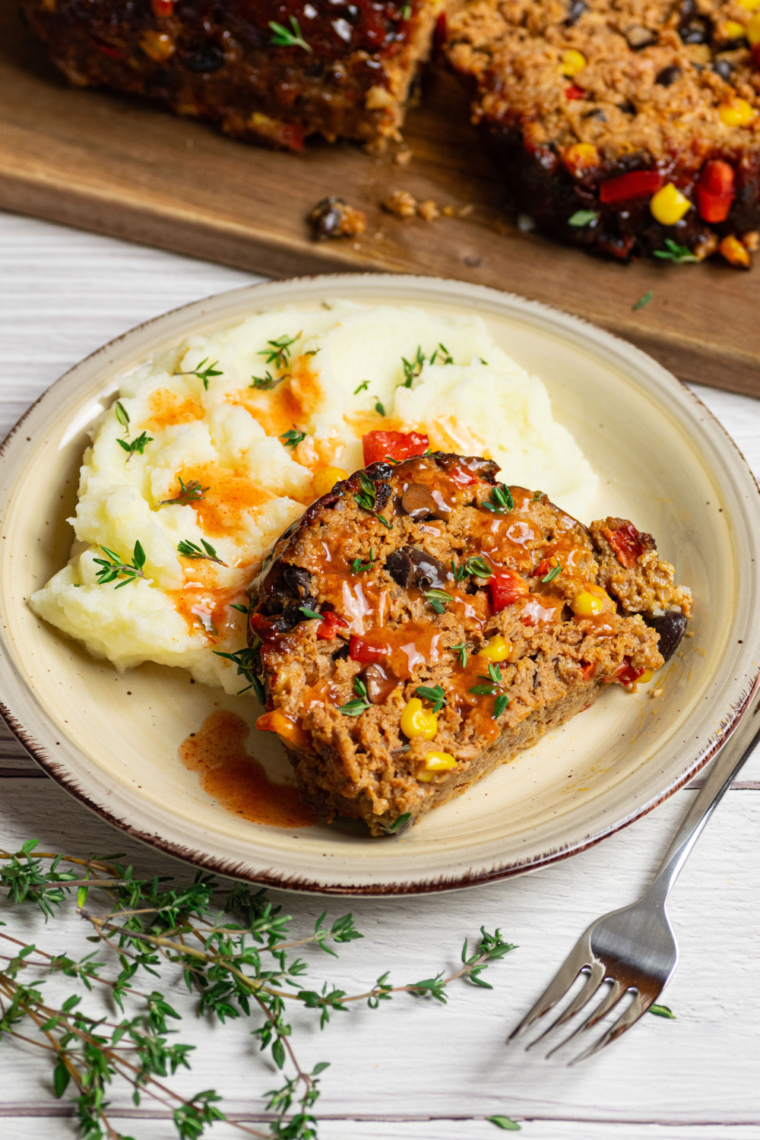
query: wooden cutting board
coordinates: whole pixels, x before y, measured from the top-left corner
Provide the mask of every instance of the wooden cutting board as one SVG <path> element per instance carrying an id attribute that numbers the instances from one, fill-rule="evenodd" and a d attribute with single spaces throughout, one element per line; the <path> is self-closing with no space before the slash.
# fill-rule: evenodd
<path id="1" fill-rule="evenodd" d="M 500 211 L 501 189 L 469 123 L 467 101 L 454 80 L 440 73 L 427 76 L 421 106 L 409 113 L 405 137 L 414 155 L 408 167 L 395 164 L 393 155 L 369 156 L 355 146 L 314 143 L 299 157 L 234 142 L 204 123 L 174 117 L 146 103 L 92 90 L 66 88 L 22 25 L 13 0 L 0 2 L 0 207 L 274 276 L 369 270 L 431 274 L 493 286 L 556 305 L 588 319 L 639 345 L 684 379 L 760 397 L 760 265 L 747 274 L 716 263 L 678 266 L 643 261 L 623 267 L 518 231 Z M 305 217 L 319 198 L 337 193 L 368 214 L 367 232 L 358 239 L 314 242 Z M 471 207 L 465 218 L 403 221 L 382 211 L 381 201 L 395 189 L 409 190 L 417 199 L 432 199 L 440 206 Z M 632 305 L 651 289 L 653 300 L 636 312 Z"/>

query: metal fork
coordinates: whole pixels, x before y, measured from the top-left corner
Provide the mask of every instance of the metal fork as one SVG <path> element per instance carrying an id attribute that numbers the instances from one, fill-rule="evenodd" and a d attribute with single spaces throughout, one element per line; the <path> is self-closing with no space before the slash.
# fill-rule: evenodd
<path id="1" fill-rule="evenodd" d="M 587 977 L 580 991 L 554 1021 L 526 1047 L 530 1049 L 567 1024 L 596 995 L 604 983 L 611 983 L 610 989 L 585 1020 L 548 1052 L 547 1057 L 594 1027 L 629 993 L 632 998 L 615 1022 L 597 1040 L 568 1063 L 572 1065 L 586 1059 L 620 1037 L 654 1004 L 675 970 L 679 950 L 665 910 L 666 899 L 703 828 L 760 739 L 759 709 L 760 673 L 746 698 L 745 713 L 723 742 L 705 782 L 683 820 L 648 891 L 638 902 L 600 917 L 582 935 L 545 992 L 512 1033 L 509 1042 L 521 1036 L 551 1011 L 567 994 L 580 975 Z"/>

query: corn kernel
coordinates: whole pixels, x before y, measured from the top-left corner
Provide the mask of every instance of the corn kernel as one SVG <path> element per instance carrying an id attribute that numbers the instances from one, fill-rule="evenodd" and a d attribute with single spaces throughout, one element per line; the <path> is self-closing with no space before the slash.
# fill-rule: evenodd
<path id="1" fill-rule="evenodd" d="M 718 113 L 723 124 L 728 127 L 739 127 L 751 125 L 756 116 L 755 111 L 749 102 L 739 97 L 735 97 L 719 106 Z"/>
<path id="2" fill-rule="evenodd" d="M 754 11 L 760 7 L 760 0 L 739 0 L 740 5 L 747 11 Z"/>
<path id="3" fill-rule="evenodd" d="M 691 207 L 691 202 L 676 187 L 673 183 L 667 183 L 650 199 L 650 210 L 655 219 L 663 225 L 674 225 L 684 216 Z"/>
<path id="4" fill-rule="evenodd" d="M 489 640 L 483 648 L 479 651 L 478 656 L 482 656 L 492 662 L 501 662 L 507 660 L 512 650 L 512 645 L 501 634 L 497 634 Z"/>
<path id="5" fill-rule="evenodd" d="M 743 244 L 734 236 L 727 236 L 721 240 L 718 246 L 718 250 L 730 264 L 744 268 L 749 269 L 751 265 L 751 257 L 749 252 Z"/>
<path id="6" fill-rule="evenodd" d="M 603 599 L 588 591 L 583 591 L 575 597 L 571 603 L 571 607 L 576 616 L 583 617 L 590 617 L 598 614 L 602 612 L 604 608 L 604 603 Z"/>
<path id="7" fill-rule="evenodd" d="M 311 746 L 311 735 L 300 727 L 295 720 L 283 713 L 281 709 L 275 709 L 260 716 L 256 722 L 256 728 L 261 731 L 269 731 L 274 732 L 294 747 L 299 748 L 307 748 Z"/>
<path id="8" fill-rule="evenodd" d="M 450 754 L 443 752 L 432 751 L 426 754 L 422 767 L 416 773 L 417 779 L 423 782 L 430 782 L 437 773 L 450 770 L 456 767 L 456 759 Z"/>
<path id="9" fill-rule="evenodd" d="M 754 47 L 760 44 L 760 13 L 756 13 L 750 20 L 746 28 L 742 30 L 747 37 L 751 46 Z"/>
<path id="10" fill-rule="evenodd" d="M 563 161 L 572 174 L 582 174 L 584 170 L 592 169 L 599 165 L 600 160 L 599 153 L 594 145 L 587 143 L 578 143 L 571 146 L 564 152 Z"/>
<path id="11" fill-rule="evenodd" d="M 637 682 L 642 684 L 650 681 L 654 675 L 655 670 L 651 669 L 646 669 L 642 674 L 637 680 Z"/>
<path id="12" fill-rule="evenodd" d="M 736 21 L 727 20 L 720 30 L 726 39 L 736 39 L 743 38 L 747 33 L 744 25 Z"/>
<path id="13" fill-rule="evenodd" d="M 330 492 L 336 483 L 347 478 L 349 473 L 337 467 L 328 467 L 317 471 L 313 477 L 313 483 L 315 495 L 319 498 Z"/>
<path id="14" fill-rule="evenodd" d="M 155 62 L 162 62 L 170 57 L 175 52 L 175 46 L 171 36 L 165 33 L 161 33 L 148 29 L 140 36 L 140 46 L 147 56 Z"/>
<path id="15" fill-rule="evenodd" d="M 426 740 L 432 740 L 437 735 L 437 714 L 424 709 L 421 700 L 415 697 L 409 700 L 401 716 L 400 725 L 402 732 L 410 739 L 418 738 Z"/>
<path id="16" fill-rule="evenodd" d="M 573 49 L 569 49 L 562 52 L 561 57 L 561 62 L 563 75 L 571 79 L 586 66 L 587 61 L 585 57 L 580 51 Z"/>

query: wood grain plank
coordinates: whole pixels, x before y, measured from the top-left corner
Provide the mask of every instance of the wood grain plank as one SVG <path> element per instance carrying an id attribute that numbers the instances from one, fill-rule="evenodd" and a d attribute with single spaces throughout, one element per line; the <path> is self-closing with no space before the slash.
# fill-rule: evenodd
<path id="1" fill-rule="evenodd" d="M 624 268 L 519 232 L 500 214 L 501 187 L 469 124 L 467 102 L 454 80 L 441 74 L 429 75 L 422 106 L 410 113 L 406 133 L 415 157 L 407 169 L 394 165 L 392 156 L 369 157 L 351 145 L 311 145 L 299 158 L 242 145 L 197 122 L 179 121 L 147 104 L 97 92 L 65 89 L 21 24 L 14 4 L 0 5 L 0 207 L 276 276 L 350 269 L 424 273 L 473 281 L 521 293 L 577 313 L 640 345 L 683 378 L 754 395 L 760 394 L 760 275 L 737 273 L 720 264 L 686 268 L 643 261 Z M 305 220 L 308 211 L 323 195 L 339 192 L 368 213 L 368 231 L 356 241 L 312 243 Z M 382 213 L 380 202 L 396 187 L 447 205 L 475 207 L 467 219 L 405 222 Z M 635 313 L 632 304 L 652 287 L 653 302 Z"/>

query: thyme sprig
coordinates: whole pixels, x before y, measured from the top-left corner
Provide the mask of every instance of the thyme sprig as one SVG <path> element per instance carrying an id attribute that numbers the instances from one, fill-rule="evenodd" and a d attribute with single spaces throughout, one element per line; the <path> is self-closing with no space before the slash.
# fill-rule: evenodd
<path id="1" fill-rule="evenodd" d="M 295 16 L 291 16 L 289 20 L 291 30 L 274 21 L 269 21 L 269 27 L 273 33 L 270 40 L 271 44 L 277 46 L 298 47 L 309 53 L 314 49 L 303 39 L 298 22 Z"/>
<path id="2" fill-rule="evenodd" d="M 363 573 L 372 569 L 374 562 L 374 555 L 373 548 L 370 546 L 369 555 L 369 559 L 366 563 L 362 563 L 359 557 L 354 558 L 350 565 L 350 571 L 352 575 Z"/>
<path id="3" fill-rule="evenodd" d="M 462 641 L 461 643 L 450 647 L 452 651 L 459 656 L 461 668 L 465 668 L 468 660 L 468 653 L 466 645 L 466 642 Z"/>
<path id="4" fill-rule="evenodd" d="M 502 513 L 514 510 L 514 501 L 508 486 L 498 483 L 494 485 L 488 499 L 481 504 L 483 508 L 494 513 Z"/>
<path id="5" fill-rule="evenodd" d="M 189 375 L 198 377 L 203 383 L 204 389 L 208 391 L 209 383 L 209 379 L 218 376 L 223 375 L 223 370 L 217 370 L 218 360 L 213 361 L 211 364 L 207 364 L 209 358 L 205 357 L 198 365 L 195 369 L 176 371 L 172 374 L 176 376 Z"/>
<path id="6" fill-rule="evenodd" d="M 422 353 L 421 346 L 417 346 L 415 357 L 410 361 L 402 357 L 402 366 L 404 374 L 404 381 L 402 387 L 411 388 L 414 379 L 420 375 L 427 356 Z"/>
<path id="7" fill-rule="evenodd" d="M 356 695 L 356 699 L 350 701 L 343 705 L 338 707 L 338 711 L 347 716 L 358 716 L 371 707 L 365 682 L 358 676 L 353 677 L 353 689 Z"/>
<path id="8" fill-rule="evenodd" d="M 479 680 L 483 682 L 470 688 L 469 692 L 478 696 L 494 696 L 495 700 L 492 715 L 493 719 L 499 719 L 509 703 L 509 697 L 501 691 L 503 687 L 503 680 L 499 666 L 491 661 L 488 666 L 488 675 L 479 675 Z"/>
<path id="9" fill-rule="evenodd" d="M 446 365 L 453 364 L 454 362 L 453 356 L 449 353 L 448 349 L 440 342 L 430 357 L 430 364 L 433 365 L 440 354 L 441 357 L 441 364 Z"/>
<path id="10" fill-rule="evenodd" d="M 268 348 L 259 350 L 257 354 L 265 357 L 265 363 L 284 370 L 290 360 L 292 346 L 303 335 L 301 330 L 295 336 L 289 337 L 285 334 L 276 339 L 267 341 Z"/>
<path id="11" fill-rule="evenodd" d="M 432 713 L 438 713 L 446 702 L 444 689 L 439 684 L 433 687 L 427 686 L 418 686 L 415 690 L 416 696 L 429 701 L 433 703 Z"/>
<path id="12" fill-rule="evenodd" d="M 127 453 L 127 464 L 135 452 L 142 455 L 147 444 L 153 441 L 153 437 L 148 436 L 146 432 L 144 431 L 133 440 L 129 441 L 118 439 L 116 440 L 117 444 Z"/>
<path id="13" fill-rule="evenodd" d="M 128 438 L 130 419 L 128 412 L 120 400 L 115 402 L 114 409 L 117 420 L 124 429 L 124 433 Z"/>
<path id="14" fill-rule="evenodd" d="M 670 238 L 664 238 L 665 250 L 654 250 L 654 256 L 659 259 L 671 261 L 676 264 L 697 263 L 700 259 L 692 253 L 688 246 L 683 245 Z"/>
<path id="15" fill-rule="evenodd" d="M 129 583 L 145 577 L 144 568 L 146 556 L 143 548 L 139 540 L 135 542 L 132 563 L 124 562 L 117 553 L 101 545 L 100 549 L 105 553 L 106 558 L 94 558 L 94 562 L 100 566 L 96 576 L 99 584 L 107 584 L 120 578 L 122 579 L 115 588 L 121 588 Z"/>
<path id="16" fill-rule="evenodd" d="M 202 487 L 200 481 L 196 479 L 190 480 L 186 485 L 181 476 L 178 476 L 180 487 L 180 492 L 175 496 L 159 502 L 158 506 L 179 504 L 177 505 L 185 505 L 202 500 L 210 487 Z"/>
<path id="17" fill-rule="evenodd" d="M 177 549 L 179 554 L 186 558 L 196 560 L 207 560 L 218 564 L 225 567 L 228 565 L 218 555 L 214 547 L 204 539 L 201 539 L 202 549 L 196 544 L 188 540 L 181 540 L 178 545 Z"/>
<path id="18" fill-rule="evenodd" d="M 447 592 L 443 590 L 434 588 L 429 590 L 424 593 L 424 597 L 436 614 L 443 614 L 445 605 L 446 605 L 455 599 Z"/>
<path id="19" fill-rule="evenodd" d="M 458 568 L 452 559 L 451 566 L 455 581 L 460 582 L 466 577 L 471 576 L 485 578 L 490 578 L 494 572 L 492 567 L 488 565 L 483 556 L 474 556 L 469 558 Z"/>
<path id="20" fill-rule="evenodd" d="M 294 427 L 281 435 L 279 437 L 285 447 L 294 450 L 306 437 L 306 432 L 300 431 Z"/>
<path id="21" fill-rule="evenodd" d="M 557 560 L 556 564 L 541 578 L 541 583 L 546 584 L 551 582 L 562 572 L 562 565 L 560 560 Z"/>
<path id="22" fill-rule="evenodd" d="M 251 376 L 252 383 L 248 387 L 257 390 L 272 390 L 285 380 L 289 378 L 286 373 L 276 378 L 272 376 L 271 372 L 267 370 L 264 377 L 259 377 Z"/>
<path id="23" fill-rule="evenodd" d="M 233 653 L 214 650 L 214 654 L 230 661 L 237 666 L 237 675 L 243 677 L 249 683 L 246 687 L 238 691 L 238 696 L 253 689 L 256 697 L 260 704 L 265 704 L 266 696 L 262 679 L 261 659 L 260 654 L 261 644 L 258 640 L 254 645 L 244 647 Z"/>

